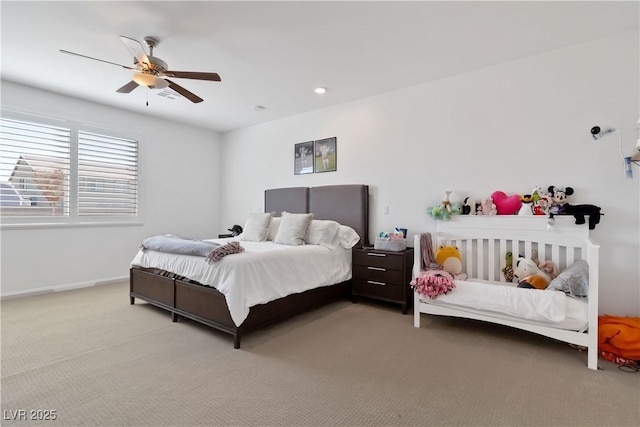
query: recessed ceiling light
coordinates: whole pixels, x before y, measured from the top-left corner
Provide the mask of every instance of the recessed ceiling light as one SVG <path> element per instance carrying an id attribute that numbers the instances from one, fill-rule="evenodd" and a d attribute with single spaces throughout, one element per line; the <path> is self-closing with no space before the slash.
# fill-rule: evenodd
<path id="1" fill-rule="evenodd" d="M 326 88 L 322 87 L 316 87 L 315 89 L 314 87 L 314 92 L 318 94 L 324 94 L 327 90 Z"/>
<path id="2" fill-rule="evenodd" d="M 259 111 L 266 110 L 266 107 L 262 105 L 257 105 L 252 108 L 256 111 Z"/>

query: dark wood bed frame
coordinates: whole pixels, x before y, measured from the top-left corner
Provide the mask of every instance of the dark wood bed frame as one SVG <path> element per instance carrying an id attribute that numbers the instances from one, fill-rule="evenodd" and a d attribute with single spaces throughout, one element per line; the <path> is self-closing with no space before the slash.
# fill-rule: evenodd
<path id="1" fill-rule="evenodd" d="M 232 335 L 234 339 L 234 348 L 240 348 L 241 337 L 248 333 L 293 316 L 327 304 L 337 299 L 350 297 L 351 281 L 342 282 L 334 285 L 317 288 L 284 297 L 270 302 L 252 307 L 246 320 L 239 326 L 235 325 L 229 312 L 224 295 L 213 288 L 182 278 L 176 277 L 169 272 L 154 271 L 133 266 L 130 270 L 130 304 L 134 304 L 136 298 L 171 312 L 172 321 L 176 322 L 180 316 L 191 319 Z M 265 212 L 276 212 L 278 216 L 283 211 L 294 213 L 314 213 L 314 219 L 331 219 L 355 229 L 361 237 L 359 245 L 368 243 L 368 185 L 338 185 L 307 188 L 300 187 L 265 190 Z"/>

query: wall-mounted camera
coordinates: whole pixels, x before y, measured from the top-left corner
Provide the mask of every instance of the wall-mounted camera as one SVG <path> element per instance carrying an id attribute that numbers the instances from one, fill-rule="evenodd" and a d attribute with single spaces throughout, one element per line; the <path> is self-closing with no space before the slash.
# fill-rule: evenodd
<path id="1" fill-rule="evenodd" d="M 604 136 L 609 133 L 613 132 L 617 129 L 613 128 L 608 128 L 602 129 L 598 126 L 595 126 L 591 128 L 591 133 L 594 140 L 596 140 Z"/>

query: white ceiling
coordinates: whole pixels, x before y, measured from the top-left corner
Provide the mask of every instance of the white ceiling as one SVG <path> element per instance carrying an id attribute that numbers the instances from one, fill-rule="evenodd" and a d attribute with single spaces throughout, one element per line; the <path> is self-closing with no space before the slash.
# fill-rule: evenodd
<path id="1" fill-rule="evenodd" d="M 48 1 L 3 1 L 1 5 L 1 76 L 3 80 L 16 82 L 124 109 L 175 120 L 223 132 L 411 86 L 549 50 L 639 28 L 639 2 L 543 2 L 479 1 L 345 2 L 339 1 L 229 2 L 144 1 L 140 2 Z M 218 72 L 222 82 L 175 79 L 176 83 L 204 98 L 204 103 L 194 104 L 183 98 L 168 99 L 151 90 L 138 88 L 128 95 L 115 92 L 131 79 L 131 71 L 112 65 L 59 53 L 63 49 L 129 66 L 134 64 L 130 54 L 118 37 L 124 35 L 141 40 L 149 34 L 162 40 L 153 55 L 165 60 L 171 70 Z M 322 97 L 311 92 L 314 86 L 325 86 L 330 89 Z M 266 110 L 254 111 L 255 105 L 264 105 Z"/>

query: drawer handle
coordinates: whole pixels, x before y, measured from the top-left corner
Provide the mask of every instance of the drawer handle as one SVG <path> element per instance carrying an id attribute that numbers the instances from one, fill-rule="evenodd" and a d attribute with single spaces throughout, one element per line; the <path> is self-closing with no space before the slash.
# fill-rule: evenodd
<path id="1" fill-rule="evenodd" d="M 369 256 L 386 257 L 387 255 L 386 254 L 376 253 L 367 253 L 368 257 Z"/>
<path id="2" fill-rule="evenodd" d="M 369 270 L 382 271 L 386 271 L 386 269 L 385 268 L 375 267 L 368 266 L 367 269 Z"/>
<path id="3" fill-rule="evenodd" d="M 385 286 L 386 284 L 387 283 L 381 282 L 368 280 L 367 283 L 370 284 Z"/>

